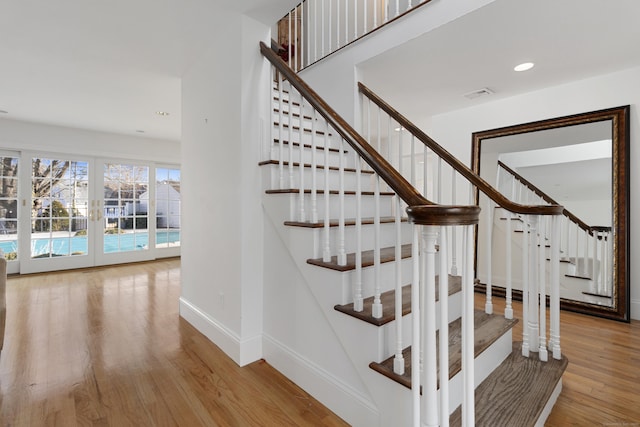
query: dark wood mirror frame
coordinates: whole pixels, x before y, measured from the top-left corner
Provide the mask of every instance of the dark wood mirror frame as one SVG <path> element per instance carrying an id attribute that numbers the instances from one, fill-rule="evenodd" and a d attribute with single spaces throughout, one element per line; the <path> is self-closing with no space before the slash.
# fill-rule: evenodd
<path id="1" fill-rule="evenodd" d="M 483 141 L 493 138 L 590 123 L 604 121 L 612 121 L 612 203 L 614 239 L 613 258 L 613 289 L 614 293 L 612 307 L 607 307 L 573 300 L 561 299 L 561 307 L 564 309 L 616 320 L 629 322 L 630 316 L 630 277 L 629 253 L 630 231 L 629 189 L 630 105 L 561 117 L 472 133 L 472 168 L 476 174 L 480 174 L 480 158 Z M 497 287 L 495 295 L 504 295 L 504 289 Z M 521 291 L 514 291 L 514 298 L 521 298 Z M 486 285 L 480 284 L 475 289 L 484 290 Z M 480 196 L 476 190 L 476 204 Z M 476 232 L 476 248 L 478 242 Z"/>

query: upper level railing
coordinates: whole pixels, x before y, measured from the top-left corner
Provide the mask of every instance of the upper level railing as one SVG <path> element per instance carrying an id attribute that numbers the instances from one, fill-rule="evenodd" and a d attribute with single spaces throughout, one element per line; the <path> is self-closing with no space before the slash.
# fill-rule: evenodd
<path id="1" fill-rule="evenodd" d="M 296 72 L 314 63 L 423 5 L 427 4 L 431 0 L 305 0 L 294 8 L 277 23 L 277 43 L 280 48 L 280 55 Z"/>
<path id="2" fill-rule="evenodd" d="M 550 241 L 550 307 L 551 321 L 549 335 L 549 348 L 557 360 L 561 357 L 559 324 L 560 294 L 559 278 L 560 248 L 560 217 L 565 208 L 557 205 L 523 205 L 510 200 L 474 172 L 363 84 L 359 82 L 359 88 L 363 98 L 363 127 L 368 128 L 367 135 L 380 141 L 377 147 L 395 160 L 395 165 L 407 176 L 412 184 L 423 189 L 424 194 L 438 203 L 455 203 L 460 192 L 460 185 L 466 185 L 469 199 L 474 200 L 478 190 L 478 204 L 484 204 L 486 221 L 477 233 L 484 237 L 485 247 L 479 248 L 477 253 L 483 252 L 486 263 L 486 300 L 485 309 L 487 313 L 493 312 L 492 295 L 492 235 L 495 205 L 512 213 L 506 216 L 506 246 L 504 263 L 506 283 L 506 302 L 505 317 L 513 318 L 512 297 L 512 274 L 511 221 L 516 213 L 522 220 L 524 227 L 522 250 L 523 318 L 523 354 L 528 356 L 530 352 L 538 352 L 541 360 L 547 360 L 546 325 L 546 306 L 547 234 Z M 456 267 L 456 248 L 452 248 L 454 254 L 452 268 Z M 449 165 L 449 171 L 444 171 L 444 163 Z"/>
<path id="3" fill-rule="evenodd" d="M 563 233 L 560 245 L 560 250 L 563 255 L 563 260 L 570 262 L 573 267 L 570 274 L 579 277 L 591 280 L 590 293 L 610 297 L 612 293 L 612 282 L 613 266 L 611 261 L 612 247 L 613 243 L 611 226 L 591 226 L 570 211 L 566 207 L 563 211 Z M 498 165 L 497 187 L 502 186 L 502 193 L 511 200 L 521 203 L 527 201 L 537 200 L 539 203 L 558 204 L 553 198 L 514 170 L 499 160 Z"/>

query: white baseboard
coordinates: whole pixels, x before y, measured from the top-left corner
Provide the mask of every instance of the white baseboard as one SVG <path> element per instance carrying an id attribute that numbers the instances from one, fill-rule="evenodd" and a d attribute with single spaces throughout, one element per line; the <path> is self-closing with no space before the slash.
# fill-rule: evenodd
<path id="1" fill-rule="evenodd" d="M 353 388 L 310 360 L 301 355 L 277 340 L 265 334 L 263 342 L 264 357 L 268 363 L 319 401 L 351 425 L 357 426 L 372 425 L 380 425 L 380 414 L 374 402 L 369 398 Z"/>
<path id="2" fill-rule="evenodd" d="M 233 331 L 229 329 L 224 325 L 209 316 L 192 303 L 181 297 L 180 300 L 180 315 L 200 332 L 219 347 L 233 360 L 240 366 L 244 366 L 262 358 L 262 336 L 258 335 L 247 338 L 241 338 Z"/>
<path id="3" fill-rule="evenodd" d="M 640 300 L 636 299 L 631 299 L 630 304 L 630 318 L 634 320 L 640 320 Z"/>

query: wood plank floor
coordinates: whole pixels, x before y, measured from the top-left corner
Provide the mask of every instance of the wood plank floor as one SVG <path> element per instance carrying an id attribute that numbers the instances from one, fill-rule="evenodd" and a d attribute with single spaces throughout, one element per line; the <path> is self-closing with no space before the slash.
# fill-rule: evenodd
<path id="1" fill-rule="evenodd" d="M 343 421 L 263 361 L 240 368 L 219 349 L 178 316 L 178 301 L 180 289 L 180 260 L 169 260 L 125 266 L 9 278 L 7 297 L 8 316 L 4 350 L 0 356 L 0 426 L 187 426 L 345 426 Z"/>
<path id="2" fill-rule="evenodd" d="M 5 347 L 0 356 L 0 426 L 315 426 L 345 426 L 344 422 L 264 362 L 259 361 L 241 369 L 204 337 L 178 316 L 180 273 L 179 259 L 134 265 L 10 278 L 8 285 L 8 313 Z M 562 312 L 562 349 L 569 359 L 563 391 L 546 424 L 551 427 L 579 426 L 640 427 L 640 322 L 625 324 L 567 312 Z M 503 300 L 495 298 L 495 312 L 502 312 Z M 522 336 L 520 322 L 514 329 L 514 340 Z M 482 296 L 476 295 L 477 308 L 483 308 Z M 521 313 L 521 305 L 514 305 L 517 318 Z"/>

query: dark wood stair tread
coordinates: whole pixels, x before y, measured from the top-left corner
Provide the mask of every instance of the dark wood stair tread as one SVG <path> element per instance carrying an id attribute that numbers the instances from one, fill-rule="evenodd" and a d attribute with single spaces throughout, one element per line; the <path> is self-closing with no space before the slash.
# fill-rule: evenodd
<path id="1" fill-rule="evenodd" d="M 298 189 L 273 189 L 271 190 L 266 190 L 266 194 L 281 194 L 298 193 L 301 191 Z M 365 196 L 372 196 L 376 194 L 372 191 L 362 191 L 361 194 Z M 392 192 L 380 192 L 380 196 L 393 196 L 396 194 Z M 356 191 L 349 190 L 345 190 L 344 193 L 346 195 L 355 195 Z M 339 195 L 339 190 L 329 190 L 329 194 L 335 195 Z M 304 189 L 304 194 L 311 194 L 311 189 Z M 318 194 L 324 194 L 324 190 L 317 189 L 316 192 Z"/>
<path id="2" fill-rule="evenodd" d="M 307 262 L 309 264 L 327 268 L 341 272 L 353 270 L 356 268 L 355 261 L 355 253 L 347 254 L 347 264 L 343 266 L 338 265 L 337 256 L 333 256 L 330 262 L 324 262 L 322 258 L 314 259 L 308 259 Z M 380 262 L 383 263 L 395 261 L 395 247 L 388 247 L 380 249 Z M 362 267 L 374 266 L 374 251 L 372 250 L 362 251 Z M 411 244 L 404 244 L 401 249 L 401 258 L 403 259 L 411 257 Z"/>
<path id="3" fill-rule="evenodd" d="M 299 227 L 306 228 L 324 228 L 324 221 L 321 220 L 317 222 L 286 221 L 285 220 L 284 225 L 289 226 Z M 380 217 L 380 223 L 395 223 L 395 217 Z M 374 218 L 361 218 L 361 225 L 369 225 L 374 224 Z M 345 226 L 355 226 L 356 221 L 352 218 L 348 218 L 350 219 L 345 219 Z M 330 227 L 335 227 L 339 226 L 339 219 L 330 219 L 329 224 Z M 405 217 L 401 218 L 401 222 L 406 222 L 409 220 Z"/>
<path id="4" fill-rule="evenodd" d="M 381 326 L 395 320 L 395 289 L 381 293 L 381 300 L 383 307 L 383 314 L 381 318 L 374 318 L 372 315 L 372 306 L 374 297 L 364 298 L 363 311 L 359 312 L 353 310 L 353 303 L 342 305 L 337 305 L 333 308 L 338 311 L 369 323 L 376 326 Z M 403 316 L 411 312 L 411 285 L 406 285 L 402 287 L 402 314 Z M 449 276 L 449 296 L 461 291 L 461 276 Z M 436 299 L 439 300 L 439 287 L 436 288 Z M 436 285 L 438 287 L 439 279 L 436 275 Z"/>
<path id="5" fill-rule="evenodd" d="M 474 337 L 475 341 L 474 348 L 476 357 L 484 351 L 492 344 L 514 326 L 519 321 L 516 319 L 505 319 L 502 315 L 486 314 L 484 311 L 476 310 L 474 314 L 475 335 Z M 411 388 L 411 347 L 408 347 L 403 350 L 403 354 L 405 363 L 405 372 L 402 376 L 397 374 L 393 371 L 394 355 L 380 363 L 372 362 L 369 366 L 374 370 L 406 387 Z M 461 370 L 461 319 L 457 319 L 449 324 L 449 378 L 451 378 Z"/>
<path id="6" fill-rule="evenodd" d="M 536 353 L 531 353 L 531 357 L 527 358 L 521 355 L 521 342 L 514 342 L 513 351 L 502 364 L 487 377 L 475 390 L 475 427 L 515 426 L 522 427 L 534 426 L 562 376 L 568 364 L 567 358 L 563 356 L 561 360 L 550 358 L 548 362 L 540 361 Z M 450 425 L 454 427 L 461 426 L 461 411 L 460 407 L 450 416 Z"/>
<path id="7" fill-rule="evenodd" d="M 259 162 L 258 166 L 273 165 L 278 165 L 281 163 L 277 160 L 268 160 Z M 344 172 L 354 173 L 356 172 L 356 168 L 344 168 Z M 370 170 L 361 170 L 361 174 L 374 174 L 374 171 Z M 339 166 L 329 166 L 329 170 L 335 171 L 339 171 Z M 304 168 L 310 168 L 313 166 L 308 163 L 304 163 Z M 293 167 L 299 167 L 301 163 L 297 162 L 293 162 Z M 326 167 L 323 165 L 316 165 L 316 169 L 323 169 Z M 290 162 L 286 161 L 283 161 L 283 166 L 288 166 Z"/>
<path id="8" fill-rule="evenodd" d="M 340 153 L 340 150 L 337 148 L 329 148 L 330 153 L 331 152 Z M 312 149 L 312 144 L 304 144 L 303 147 L 304 148 Z M 301 143 L 295 142 L 292 143 L 294 147 L 299 147 Z M 316 146 L 316 149 L 319 150 L 324 151 L 324 147 L 320 146 Z M 291 142 L 287 141 L 282 141 L 282 145 L 287 145 Z M 273 143 L 280 143 L 279 139 L 275 138 Z M 343 150 L 343 153 L 347 153 L 347 150 Z"/>

